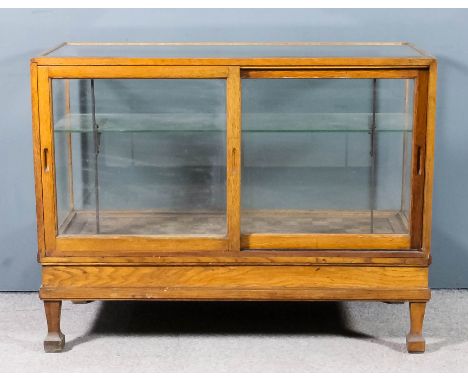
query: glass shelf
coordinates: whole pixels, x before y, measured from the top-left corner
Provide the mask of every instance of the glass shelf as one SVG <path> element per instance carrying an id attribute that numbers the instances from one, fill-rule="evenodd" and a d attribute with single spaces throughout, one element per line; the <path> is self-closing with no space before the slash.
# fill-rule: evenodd
<path id="1" fill-rule="evenodd" d="M 308 133 L 369 132 L 370 120 L 372 116 L 370 113 L 245 113 L 243 123 L 243 133 Z M 163 113 L 156 114 L 134 113 L 127 114 L 96 114 L 96 120 L 100 133 L 124 133 L 128 132 L 133 133 L 143 132 L 148 133 L 226 133 L 218 127 L 225 125 L 225 114 Z M 92 133 L 92 113 L 84 114 L 69 114 L 55 123 L 54 132 L 87 133 Z M 411 128 L 406 129 L 408 115 L 402 113 L 376 113 L 377 132 L 411 132 Z"/>
<path id="2" fill-rule="evenodd" d="M 96 122 L 101 133 L 108 132 L 222 132 L 226 130 L 218 128 L 225 125 L 225 114 L 212 114 L 202 113 L 198 114 L 190 113 L 183 114 L 161 113 L 157 114 L 137 113 L 119 114 L 96 114 Z M 84 114 L 69 114 L 55 123 L 55 132 L 75 132 L 80 133 L 93 132 L 92 113 L 86 113 Z"/>

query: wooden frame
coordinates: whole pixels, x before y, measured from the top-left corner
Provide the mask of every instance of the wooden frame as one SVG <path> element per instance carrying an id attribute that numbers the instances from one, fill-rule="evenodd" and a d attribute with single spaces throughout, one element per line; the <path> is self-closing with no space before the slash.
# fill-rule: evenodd
<path id="1" fill-rule="evenodd" d="M 38 236 L 38 259 L 43 267 L 43 278 L 40 296 L 45 302 L 49 331 L 45 344 L 46 351 L 60 351 L 64 345 L 64 337 L 60 330 L 60 304 L 62 300 L 86 301 L 96 299 L 117 300 L 130 299 L 187 300 L 366 300 L 410 302 L 411 329 L 407 339 L 408 351 L 423 352 L 422 323 L 425 305 L 429 299 L 428 268 L 431 261 L 430 250 L 433 160 L 435 119 L 436 59 L 408 43 L 132 43 L 87 44 L 92 45 L 136 45 L 167 46 L 240 45 L 353 46 L 404 45 L 415 53 L 407 56 L 395 57 L 202 57 L 195 58 L 149 57 L 61 57 L 57 51 L 68 45 L 84 45 L 79 43 L 64 43 L 31 61 L 31 81 L 36 205 Z M 52 123 L 51 82 L 52 78 L 220 78 L 226 80 L 226 168 L 228 176 L 226 186 L 227 236 L 81 236 L 56 236 L 55 174 Z M 241 93 L 242 79 L 255 78 L 393 78 L 414 80 L 412 163 L 412 185 L 409 234 L 292 234 L 284 235 L 261 233 L 241 234 Z"/>
<path id="2" fill-rule="evenodd" d="M 402 67 L 426 67 L 433 62 L 434 58 L 412 44 L 405 42 L 379 42 L 375 43 L 363 42 L 267 42 L 263 43 L 247 42 L 233 42 L 173 43 L 154 43 L 150 42 L 142 43 L 115 42 L 109 43 L 101 43 L 85 42 L 75 43 L 65 42 L 45 52 L 41 56 L 34 58 L 32 62 L 42 65 L 82 65 L 105 66 L 117 64 L 121 66 L 132 65 L 212 65 L 252 67 L 268 67 L 305 66 L 336 67 L 345 66 L 350 68 L 355 67 L 366 68 L 391 67 L 395 68 Z M 270 58 L 266 57 L 236 58 L 212 58 L 208 57 L 198 58 L 151 58 L 133 57 L 129 58 L 123 57 L 80 57 L 52 56 L 56 51 L 66 46 L 156 46 L 175 46 L 179 47 L 190 46 L 339 46 L 406 46 L 414 51 L 414 56 L 402 57 L 280 57 Z"/>
<path id="3" fill-rule="evenodd" d="M 421 234 L 423 208 L 422 204 L 423 198 L 424 170 L 415 168 L 424 163 L 426 127 L 427 72 L 422 70 L 394 69 L 358 69 L 348 70 L 332 69 L 328 70 L 316 69 L 287 69 L 248 69 L 240 71 L 242 78 L 269 79 L 291 78 L 312 79 L 365 79 L 382 78 L 415 80 L 414 113 L 413 127 L 412 172 L 411 212 L 410 235 L 384 234 L 279 234 L 257 233 L 241 234 L 241 248 L 246 249 L 366 249 L 391 249 L 396 250 L 421 248 Z"/>
<path id="4" fill-rule="evenodd" d="M 239 203 L 240 171 L 235 169 L 240 165 L 240 93 L 239 67 L 161 67 L 127 66 L 123 68 L 119 66 L 100 67 L 84 66 L 47 66 L 38 68 L 38 86 L 40 115 L 41 153 L 43 166 L 41 177 L 44 181 L 44 198 L 42 202 L 44 206 L 45 240 L 48 253 L 55 251 L 108 251 L 114 249 L 116 245 L 122 250 L 187 251 L 207 250 L 212 251 L 234 249 L 239 249 L 239 224 L 240 215 L 230 213 Z M 200 237 L 196 236 L 126 236 L 122 237 L 110 236 L 81 236 L 77 237 L 63 235 L 57 236 L 57 219 L 55 185 L 55 173 L 52 116 L 52 100 L 51 79 L 72 79 L 75 78 L 112 78 L 155 79 L 226 79 L 226 138 L 227 142 L 226 163 L 227 170 L 234 175 L 237 171 L 238 176 L 233 176 L 227 184 L 227 236 L 212 235 Z"/>
<path id="5" fill-rule="evenodd" d="M 57 250 L 67 252 L 75 250 L 82 251 L 106 251 L 117 245 L 122 250 L 146 251 L 151 250 L 176 251 L 193 250 L 210 250 L 269 249 L 391 249 L 395 250 L 420 248 L 421 233 L 417 231 L 421 226 L 422 204 L 413 202 L 411 206 L 411 235 L 384 234 L 376 235 L 352 234 L 250 234 L 240 235 L 240 139 L 241 132 L 240 121 L 241 85 L 240 78 L 338 78 L 342 79 L 367 78 L 415 79 L 414 146 L 419 149 L 413 149 L 413 168 L 416 163 L 424 163 L 425 111 L 425 99 L 427 84 L 427 79 L 424 71 L 402 69 L 346 70 L 289 69 L 285 70 L 267 69 L 250 69 L 242 70 L 238 67 L 214 67 L 118 66 L 52 66 L 39 68 L 39 88 L 44 95 L 41 115 L 50 119 L 51 111 L 51 79 L 92 78 L 227 78 L 227 171 L 229 175 L 227 183 L 227 237 L 213 236 L 208 238 L 147 236 L 143 237 L 83 236 L 78 237 L 56 236 L 55 230 L 50 223 L 46 225 L 46 240 L 50 251 Z M 43 176 L 48 179 L 46 196 L 44 200 L 45 210 L 45 217 L 49 222 L 56 221 L 54 176 L 54 161 L 50 159 L 50 169 L 44 170 Z M 412 177 L 415 184 L 411 200 L 422 201 L 424 172 L 414 170 Z M 51 127 L 42 129 L 43 138 L 42 153 L 50 152 L 49 157 L 54 159 Z M 46 119 L 41 122 L 41 126 L 51 126 L 51 121 Z"/>

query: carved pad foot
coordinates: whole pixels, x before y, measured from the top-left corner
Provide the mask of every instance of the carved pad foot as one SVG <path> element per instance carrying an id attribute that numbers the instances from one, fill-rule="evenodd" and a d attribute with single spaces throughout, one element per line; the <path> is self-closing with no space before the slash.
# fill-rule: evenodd
<path id="1" fill-rule="evenodd" d="M 408 334 L 406 337 L 406 341 L 407 351 L 410 353 L 421 353 L 425 352 L 425 340 L 423 336 L 419 335 Z"/>
<path id="2" fill-rule="evenodd" d="M 44 351 L 47 353 L 55 353 L 60 352 L 64 349 L 65 343 L 65 336 L 60 332 L 58 333 L 48 333 L 44 341 Z"/>

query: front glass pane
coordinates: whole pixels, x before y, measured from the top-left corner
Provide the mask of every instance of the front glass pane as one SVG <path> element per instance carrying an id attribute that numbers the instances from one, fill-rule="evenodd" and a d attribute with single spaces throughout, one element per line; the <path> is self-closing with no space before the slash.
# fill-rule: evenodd
<path id="1" fill-rule="evenodd" d="M 243 156 L 242 183 L 242 233 L 387 233 L 405 234 L 409 232 L 409 221 L 412 125 L 413 79 L 246 79 L 242 82 L 243 102 L 242 138 Z"/>
<path id="2" fill-rule="evenodd" d="M 226 235 L 226 99 L 225 79 L 142 79 L 132 80 L 102 79 L 53 79 L 54 142 L 58 227 L 59 235 L 117 234 L 122 235 Z"/>

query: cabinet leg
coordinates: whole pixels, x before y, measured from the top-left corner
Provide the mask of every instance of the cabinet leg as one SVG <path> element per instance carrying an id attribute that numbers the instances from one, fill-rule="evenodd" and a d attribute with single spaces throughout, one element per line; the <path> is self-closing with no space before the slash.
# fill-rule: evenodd
<path id="1" fill-rule="evenodd" d="M 423 353 L 425 350 L 425 340 L 422 334 L 423 323 L 426 305 L 426 303 L 422 302 L 409 302 L 410 318 L 410 331 L 406 337 L 407 349 L 409 353 Z"/>
<path id="2" fill-rule="evenodd" d="M 62 301 L 44 301 L 45 312 L 47 321 L 48 331 L 47 335 L 44 341 L 44 349 L 46 353 L 55 352 L 60 352 L 63 350 L 65 343 L 65 337 L 60 329 L 60 325 L 61 311 Z"/>

